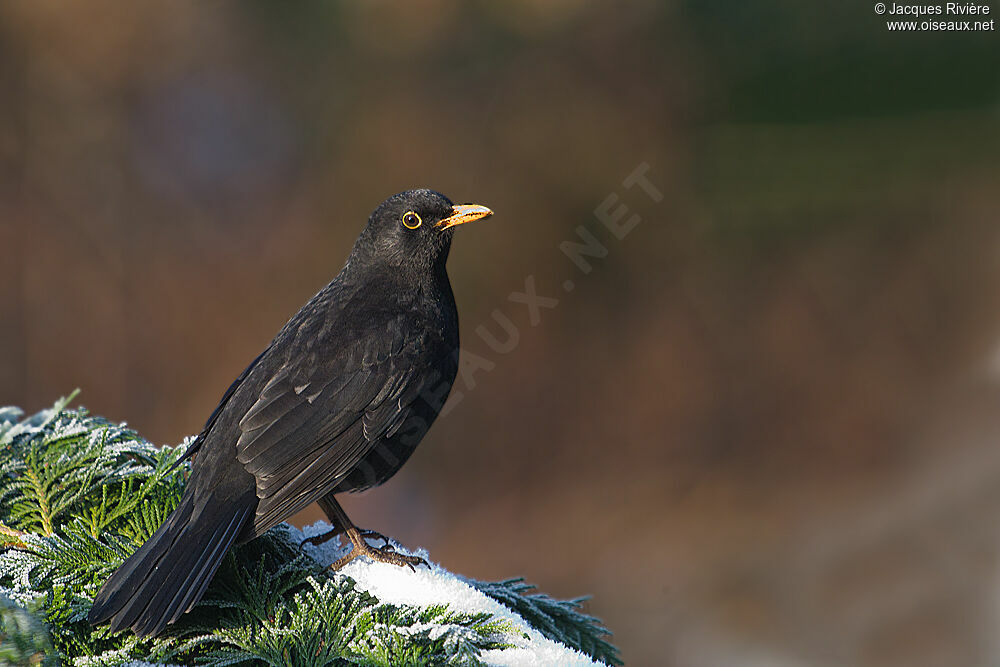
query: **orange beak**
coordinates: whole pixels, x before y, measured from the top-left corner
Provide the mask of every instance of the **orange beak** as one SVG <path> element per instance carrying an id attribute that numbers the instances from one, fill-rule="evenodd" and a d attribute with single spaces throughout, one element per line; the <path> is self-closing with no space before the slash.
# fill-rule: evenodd
<path id="1" fill-rule="evenodd" d="M 436 227 L 440 230 L 444 230 L 456 226 L 482 219 L 493 215 L 493 211 L 485 206 L 471 204 L 453 205 L 452 214 L 440 221 Z"/>

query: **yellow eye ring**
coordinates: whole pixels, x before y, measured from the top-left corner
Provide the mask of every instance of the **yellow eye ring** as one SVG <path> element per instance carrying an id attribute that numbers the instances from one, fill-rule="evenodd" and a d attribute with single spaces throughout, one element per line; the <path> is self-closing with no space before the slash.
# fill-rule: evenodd
<path id="1" fill-rule="evenodd" d="M 422 220 L 419 215 L 412 211 L 409 211 L 402 216 L 402 224 L 407 228 L 412 230 L 418 228 L 422 224 Z"/>

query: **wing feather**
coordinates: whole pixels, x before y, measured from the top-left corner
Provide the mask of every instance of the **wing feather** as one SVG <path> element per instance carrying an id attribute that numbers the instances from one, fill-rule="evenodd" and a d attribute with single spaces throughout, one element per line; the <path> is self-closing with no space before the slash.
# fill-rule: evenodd
<path id="1" fill-rule="evenodd" d="M 428 364 L 426 340 L 422 337 L 407 338 L 407 333 L 419 329 L 408 324 L 401 315 L 373 335 L 359 336 L 327 356 L 315 355 L 321 361 L 311 366 L 284 364 L 274 373 L 239 423 L 240 431 L 236 446 L 238 459 L 255 478 L 259 502 L 253 530 L 258 534 L 328 492 L 350 474 L 380 438 L 396 432 L 405 419 L 424 382 Z"/>

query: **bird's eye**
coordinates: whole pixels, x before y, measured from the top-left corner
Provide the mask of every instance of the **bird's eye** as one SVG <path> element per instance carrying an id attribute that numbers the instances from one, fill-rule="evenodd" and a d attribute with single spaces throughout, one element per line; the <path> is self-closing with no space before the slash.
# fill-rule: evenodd
<path id="1" fill-rule="evenodd" d="M 403 215 L 402 220 L 403 225 L 409 229 L 417 229 L 422 223 L 420 216 L 414 212 L 410 211 Z"/>

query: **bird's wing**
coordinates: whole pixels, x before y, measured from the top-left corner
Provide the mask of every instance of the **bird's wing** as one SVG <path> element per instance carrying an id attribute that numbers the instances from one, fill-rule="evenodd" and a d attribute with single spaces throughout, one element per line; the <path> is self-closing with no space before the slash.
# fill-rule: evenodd
<path id="1" fill-rule="evenodd" d="M 406 418 L 411 403 L 417 399 L 427 373 L 423 358 L 427 345 L 406 335 L 414 329 L 400 316 L 375 332 L 354 337 L 329 355 L 312 355 L 313 365 L 292 361 L 277 369 L 262 388 L 258 398 L 240 420 L 236 457 L 255 478 L 259 502 L 254 527 L 257 535 L 315 500 L 349 475 L 380 438 L 394 434 Z"/>

